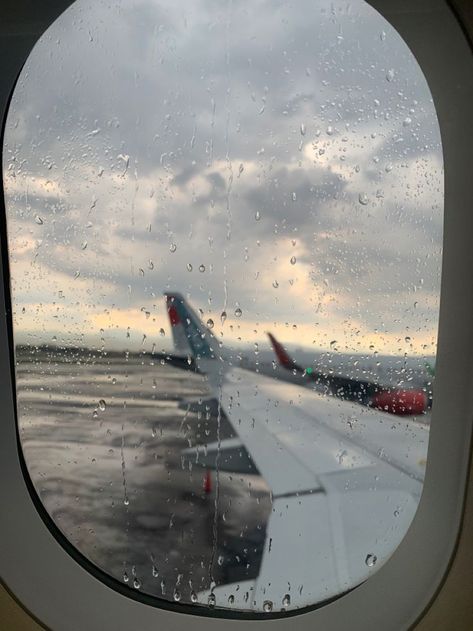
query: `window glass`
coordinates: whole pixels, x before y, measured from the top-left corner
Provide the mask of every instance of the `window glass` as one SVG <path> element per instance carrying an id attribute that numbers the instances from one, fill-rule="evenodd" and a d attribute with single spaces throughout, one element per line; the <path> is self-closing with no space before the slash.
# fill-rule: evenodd
<path id="1" fill-rule="evenodd" d="M 430 92 L 415 58 L 393 28 L 365 2 L 195 1 L 142 0 L 109 4 L 78 0 L 41 38 L 24 67 L 13 96 L 5 132 L 3 165 L 10 263 L 19 432 L 28 470 L 41 502 L 66 538 L 98 567 L 133 590 L 167 600 L 220 610 L 251 611 L 263 616 L 321 603 L 359 584 L 385 563 L 402 539 L 416 511 L 424 479 L 433 391 L 439 296 L 443 210 L 443 167 L 439 128 Z"/>

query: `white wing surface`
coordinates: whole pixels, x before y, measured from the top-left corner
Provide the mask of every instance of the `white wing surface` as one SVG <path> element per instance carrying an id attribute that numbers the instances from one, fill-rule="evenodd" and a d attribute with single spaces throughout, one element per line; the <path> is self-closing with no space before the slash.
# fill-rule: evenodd
<path id="1" fill-rule="evenodd" d="M 179 303 L 180 314 L 172 316 L 175 322 L 183 322 L 189 340 L 197 340 L 195 357 L 200 370 L 206 374 L 213 394 L 239 438 L 228 441 L 229 448 L 242 443 L 271 490 L 272 510 L 266 529 L 266 541 L 259 574 L 256 581 L 216 587 L 213 592 L 218 605 L 225 606 L 231 595 L 234 600 L 231 608 L 276 610 L 308 606 L 333 597 L 357 585 L 389 558 L 404 536 L 414 516 L 421 494 L 427 452 L 429 431 L 427 425 L 376 411 L 230 365 L 228 358 L 215 352 L 214 338 L 200 323 L 181 296 L 173 294 L 173 304 Z M 226 441 L 217 447 L 224 451 L 227 447 Z"/>

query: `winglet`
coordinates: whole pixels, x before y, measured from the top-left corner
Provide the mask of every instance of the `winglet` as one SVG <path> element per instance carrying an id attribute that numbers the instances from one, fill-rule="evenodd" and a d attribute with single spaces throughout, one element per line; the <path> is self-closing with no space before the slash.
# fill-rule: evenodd
<path id="1" fill-rule="evenodd" d="M 187 353 L 191 353 L 194 358 L 215 358 L 216 354 L 213 349 L 217 344 L 215 338 L 206 326 L 204 326 L 197 315 L 189 305 L 185 299 L 179 292 L 165 293 L 166 301 L 166 305 L 173 335 L 173 339 L 176 351 Z"/>

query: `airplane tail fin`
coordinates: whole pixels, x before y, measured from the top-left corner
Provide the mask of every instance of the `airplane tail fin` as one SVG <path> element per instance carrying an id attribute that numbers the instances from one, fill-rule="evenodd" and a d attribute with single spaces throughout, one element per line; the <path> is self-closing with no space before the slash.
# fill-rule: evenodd
<path id="1" fill-rule="evenodd" d="M 299 368 L 292 357 L 288 353 L 281 343 L 277 341 L 275 337 L 269 332 L 267 334 L 269 338 L 280 365 L 289 370 L 296 368 L 297 369 Z"/>
<path id="2" fill-rule="evenodd" d="M 176 292 L 165 294 L 166 300 L 166 305 L 170 321 L 175 349 L 180 352 L 185 353 L 190 353 L 196 359 L 204 358 L 209 359 L 215 359 L 218 355 L 216 351 L 218 345 L 214 336 L 206 326 L 204 326 L 200 319 L 181 294 Z"/>

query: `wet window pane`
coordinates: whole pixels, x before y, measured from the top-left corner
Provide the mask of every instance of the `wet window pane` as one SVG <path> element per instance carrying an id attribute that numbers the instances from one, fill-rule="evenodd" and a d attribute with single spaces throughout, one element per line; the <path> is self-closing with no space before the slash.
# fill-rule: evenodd
<path id="1" fill-rule="evenodd" d="M 146 1 L 106 4 L 79 0 L 44 35 L 29 58 L 14 93 L 5 134 L 3 173 L 6 195 L 20 439 L 30 475 L 46 510 L 69 541 L 98 567 L 133 590 L 178 603 L 267 614 L 319 604 L 364 581 L 386 562 L 402 539 L 416 511 L 424 479 L 433 392 L 440 278 L 443 207 L 443 166 L 439 130 L 431 95 L 417 62 L 395 30 L 365 2 Z"/>

